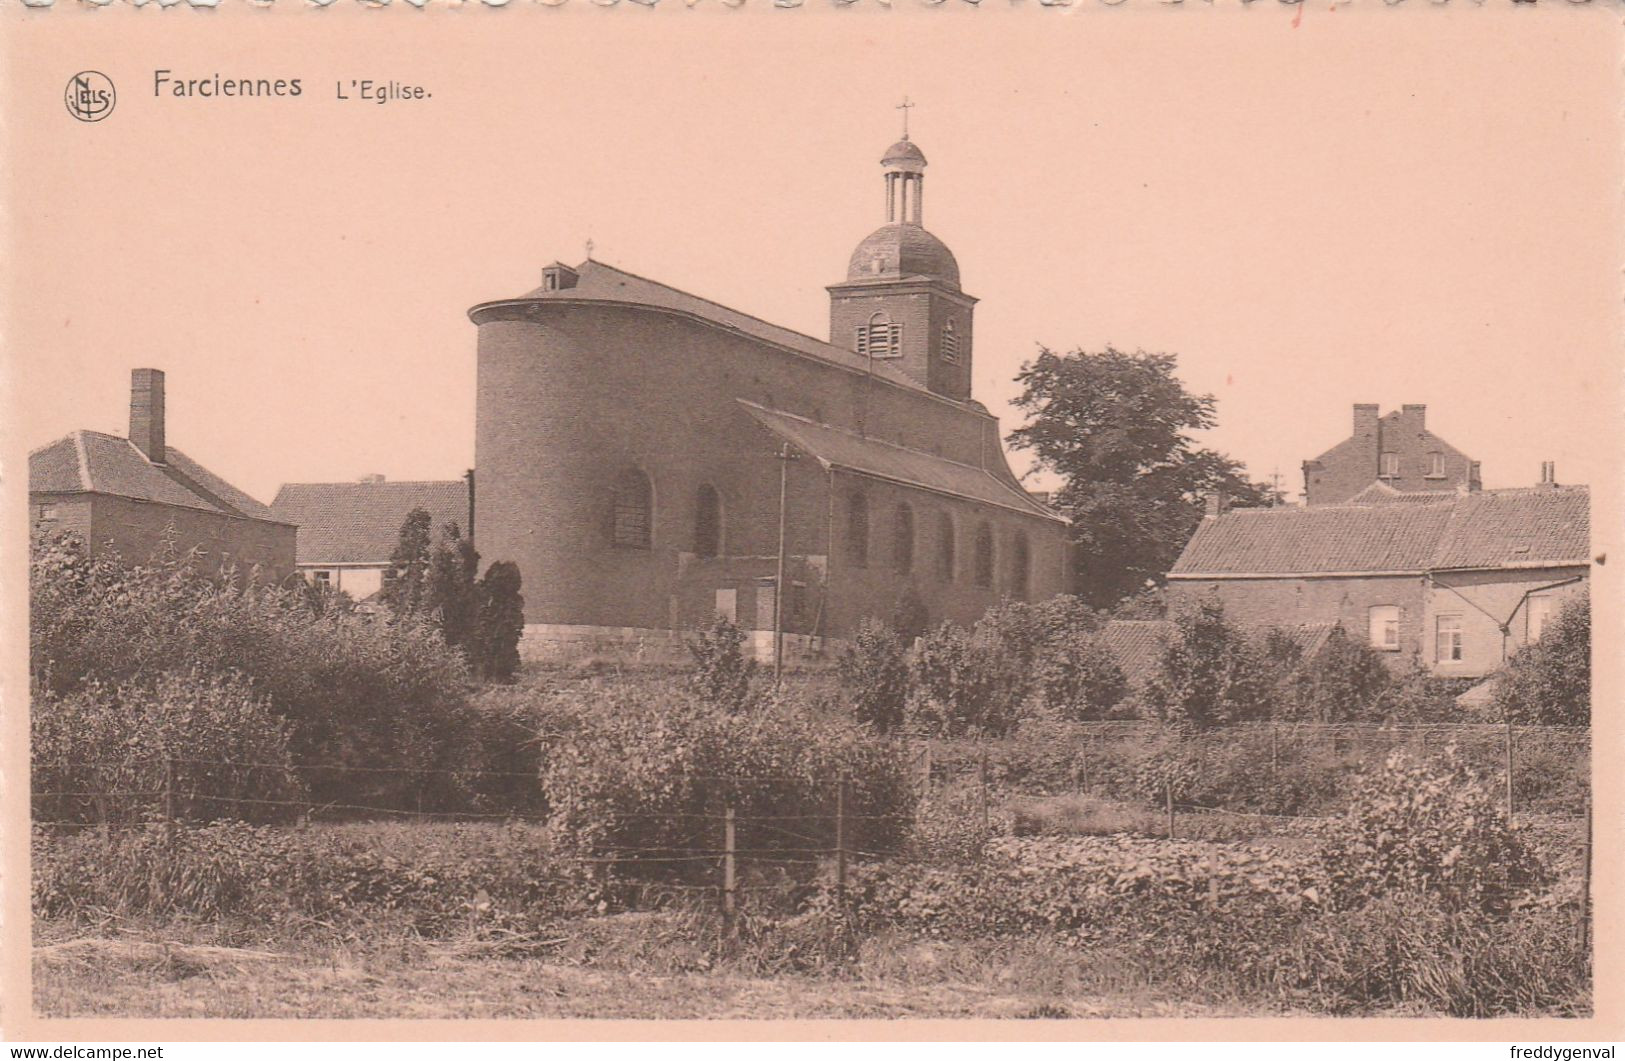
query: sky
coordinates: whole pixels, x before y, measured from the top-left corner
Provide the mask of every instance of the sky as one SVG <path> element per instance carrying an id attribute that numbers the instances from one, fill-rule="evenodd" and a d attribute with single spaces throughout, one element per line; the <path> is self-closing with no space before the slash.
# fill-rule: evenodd
<path id="1" fill-rule="evenodd" d="M 284 11 L 6 10 L 12 269 L 4 314 L 9 460 L 78 427 L 125 434 L 130 368 L 167 371 L 169 442 L 266 502 L 282 482 L 455 477 L 472 464 L 476 333 L 468 307 L 535 288 L 545 263 L 595 258 L 819 337 L 827 335 L 827 284 L 842 280 L 849 251 L 884 218 L 879 156 L 899 134 L 901 97 L 914 100 L 910 131 L 929 159 L 924 223 L 953 249 L 976 307 L 975 392 L 1009 430 L 1019 424 L 1013 377 L 1039 347 L 1171 351 L 1189 388 L 1216 396 L 1219 426 L 1199 439 L 1298 491 L 1301 464 L 1348 435 L 1352 403 L 1426 403 L 1430 428 L 1482 463 L 1486 487 L 1531 484 L 1549 459 L 1563 481 L 1612 484 L 1619 471 L 1620 24 L 1602 5 L 1346 7 L 1013 6 L 733 12 L 661 7 L 482 10 Z M 299 99 L 179 99 L 152 94 L 156 69 L 183 77 L 301 78 Z M 71 120 L 61 94 L 71 73 L 102 70 L 119 86 L 115 113 L 94 125 Z M 336 99 L 336 84 L 363 77 L 425 86 L 429 99 L 378 104 Z"/>

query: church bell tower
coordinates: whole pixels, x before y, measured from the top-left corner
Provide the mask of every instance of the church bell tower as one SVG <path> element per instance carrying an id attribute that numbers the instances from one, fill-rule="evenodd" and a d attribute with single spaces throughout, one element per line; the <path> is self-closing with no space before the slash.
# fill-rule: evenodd
<path id="1" fill-rule="evenodd" d="M 933 392 L 961 401 L 970 399 L 972 356 L 972 316 L 975 299 L 960 290 L 958 264 L 947 246 L 923 227 L 923 184 L 926 156 L 908 137 L 906 100 L 903 137 L 883 155 L 886 223 L 863 240 L 851 254 L 846 281 L 827 287 L 831 297 L 831 342 L 879 362 L 889 362 Z"/>

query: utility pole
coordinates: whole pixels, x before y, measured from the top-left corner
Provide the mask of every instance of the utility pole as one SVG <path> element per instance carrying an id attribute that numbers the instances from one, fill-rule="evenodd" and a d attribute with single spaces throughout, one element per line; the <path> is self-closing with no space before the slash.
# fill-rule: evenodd
<path id="1" fill-rule="evenodd" d="M 774 591 L 774 637 L 773 660 L 775 686 L 782 678 L 783 659 L 783 616 L 785 593 L 787 525 L 787 484 L 789 463 L 797 458 L 788 443 L 784 443 L 776 457 L 780 466 L 780 487 L 778 521 L 778 542 Z"/>

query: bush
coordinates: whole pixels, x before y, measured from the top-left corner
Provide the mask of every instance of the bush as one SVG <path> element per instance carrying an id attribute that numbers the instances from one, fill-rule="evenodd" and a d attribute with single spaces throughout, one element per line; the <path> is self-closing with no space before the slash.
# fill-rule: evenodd
<path id="1" fill-rule="evenodd" d="M 856 638 L 840 657 L 838 671 L 841 686 L 852 707 L 857 720 L 882 734 L 895 733 L 903 724 L 909 688 L 909 669 L 904 648 L 892 631 L 883 625 L 866 619 L 860 625 Z"/>
<path id="2" fill-rule="evenodd" d="M 840 778 L 848 778 L 848 842 L 854 851 L 883 852 L 895 849 L 907 833 L 915 799 L 903 744 L 879 740 L 847 720 L 811 712 L 800 702 L 770 698 L 748 711 L 730 711 L 678 689 L 586 686 L 564 696 L 572 718 L 548 741 L 541 781 L 552 833 L 561 850 L 573 856 L 620 859 L 625 872 L 651 876 L 714 875 L 723 836 L 722 812 L 730 806 L 736 813 L 738 849 L 764 856 L 805 860 L 834 850 Z"/>
<path id="3" fill-rule="evenodd" d="M 1349 637 L 1340 625 L 1331 629 L 1324 644 L 1310 658 L 1297 660 L 1279 683 L 1278 707 L 1274 713 L 1276 718 L 1327 723 L 1363 720 L 1376 716 L 1381 700 L 1391 681 L 1390 672 L 1378 653 L 1367 644 Z"/>
<path id="4" fill-rule="evenodd" d="M 1403 752 L 1391 753 L 1382 768 L 1361 779 L 1342 830 L 1333 835 L 1321 856 L 1336 904 L 1355 908 L 1380 896 L 1402 892 L 1431 895 L 1445 911 L 1470 910 L 1501 916 L 1547 881 L 1548 873 L 1507 819 L 1491 784 L 1462 762 L 1453 747 L 1436 759 L 1420 762 Z"/>
<path id="5" fill-rule="evenodd" d="M 922 640 L 915 654 L 911 672 L 910 721 L 914 728 L 929 735 L 955 737 L 965 735 L 1002 737 L 1017 727 L 1028 678 L 1019 660 L 990 633 L 980 629 L 974 634 L 946 621 Z"/>
<path id="6" fill-rule="evenodd" d="M 36 821 L 102 822 L 155 820 L 169 808 L 177 817 L 203 819 L 226 817 L 262 820 L 289 819 L 296 808 L 285 804 L 302 799 L 303 787 L 293 772 L 287 726 L 239 674 L 208 676 L 196 671 L 161 675 L 150 685 L 133 681 L 111 686 L 94 681 L 67 695 L 37 690 L 31 713 L 31 773 Z"/>
<path id="7" fill-rule="evenodd" d="M 389 620 L 332 608 L 314 612 L 304 591 L 206 580 L 180 558 L 128 569 L 109 556 L 90 557 L 78 542 L 60 538 L 37 548 L 31 566 L 31 672 L 42 693 L 63 697 L 94 683 L 122 689 L 153 685 L 165 674 L 242 675 L 275 715 L 289 724 L 288 747 L 315 800 L 418 808 L 443 764 L 442 756 L 465 723 L 466 666 L 430 623 L 416 614 Z M 117 757 L 115 748 L 97 758 Z"/>
<path id="8" fill-rule="evenodd" d="M 1158 668 L 1139 693 L 1143 710 L 1148 716 L 1167 724 L 1201 729 L 1268 717 L 1270 693 L 1266 666 L 1243 633 L 1225 623 L 1222 606 L 1215 600 L 1205 600 L 1175 618 L 1177 632 L 1164 649 Z"/>
<path id="9" fill-rule="evenodd" d="M 721 614 L 716 614 L 710 622 L 700 628 L 686 643 L 694 665 L 689 680 L 689 689 L 703 701 L 729 711 L 742 711 L 752 703 L 757 661 L 746 656 L 743 649 L 745 634 L 736 624 Z"/>
<path id="10" fill-rule="evenodd" d="M 1493 701 L 1500 716 L 1522 724 L 1589 726 L 1591 710 L 1590 621 L 1589 597 L 1583 594 L 1566 602 L 1538 641 L 1521 647 L 1498 677 Z"/>
<path id="11" fill-rule="evenodd" d="M 1076 630 L 1061 635 L 1048 645 L 1036 663 L 1035 684 L 1040 703 L 1059 717 L 1082 721 L 1108 718 L 1127 695 L 1128 685 L 1113 653 L 1092 633 Z"/>

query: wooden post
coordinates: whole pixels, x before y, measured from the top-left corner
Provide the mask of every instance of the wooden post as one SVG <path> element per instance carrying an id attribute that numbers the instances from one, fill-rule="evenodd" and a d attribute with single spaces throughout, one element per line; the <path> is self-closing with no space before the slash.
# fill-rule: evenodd
<path id="1" fill-rule="evenodd" d="M 837 786 L 835 851 L 836 859 L 836 898 L 838 908 L 844 910 L 846 897 L 848 831 L 847 818 L 848 778 L 843 774 Z"/>
<path id="2" fill-rule="evenodd" d="M 1581 903 L 1581 946 L 1589 949 L 1591 942 L 1591 921 L 1592 913 L 1591 890 L 1591 879 L 1593 844 L 1592 839 L 1592 803 L 1589 789 L 1586 796 L 1582 870 L 1583 876 Z"/>
<path id="3" fill-rule="evenodd" d="M 1168 838 L 1172 839 L 1175 835 L 1175 811 L 1173 798 L 1171 777 L 1167 777 L 1165 783 L 1166 829 Z"/>
<path id="4" fill-rule="evenodd" d="M 789 444 L 785 442 L 777 456 L 780 467 L 780 484 L 778 518 L 778 542 L 774 591 L 773 624 L 773 680 L 777 686 L 782 679 L 784 635 L 783 613 L 785 596 L 786 563 L 787 489 L 788 466 L 793 457 Z"/>
<path id="5" fill-rule="evenodd" d="M 1273 774 L 1278 768 L 1278 735 L 1276 723 L 1272 717 L 1270 724 L 1270 750 L 1271 770 Z"/>
<path id="6" fill-rule="evenodd" d="M 166 756 L 163 766 L 163 816 L 166 823 L 174 820 L 174 769 L 173 760 Z"/>
<path id="7" fill-rule="evenodd" d="M 922 783 L 922 802 L 928 802 L 931 795 L 931 776 L 933 763 L 932 748 L 929 739 L 924 743 L 923 756 Z"/>
<path id="8" fill-rule="evenodd" d="M 1505 769 L 1506 773 L 1505 784 L 1506 815 L 1509 824 L 1513 822 L 1514 814 L 1514 796 L 1513 725 L 1510 714 L 1507 719 L 1505 738 Z"/>
<path id="9" fill-rule="evenodd" d="M 980 814 L 982 830 L 985 836 L 990 830 L 989 798 L 988 791 L 988 754 L 985 743 L 981 750 L 979 769 L 980 793 Z"/>
<path id="10" fill-rule="evenodd" d="M 725 940 L 733 939 L 736 926 L 736 854 L 735 810 L 729 805 L 724 812 L 724 841 L 722 898 L 723 932 Z"/>

